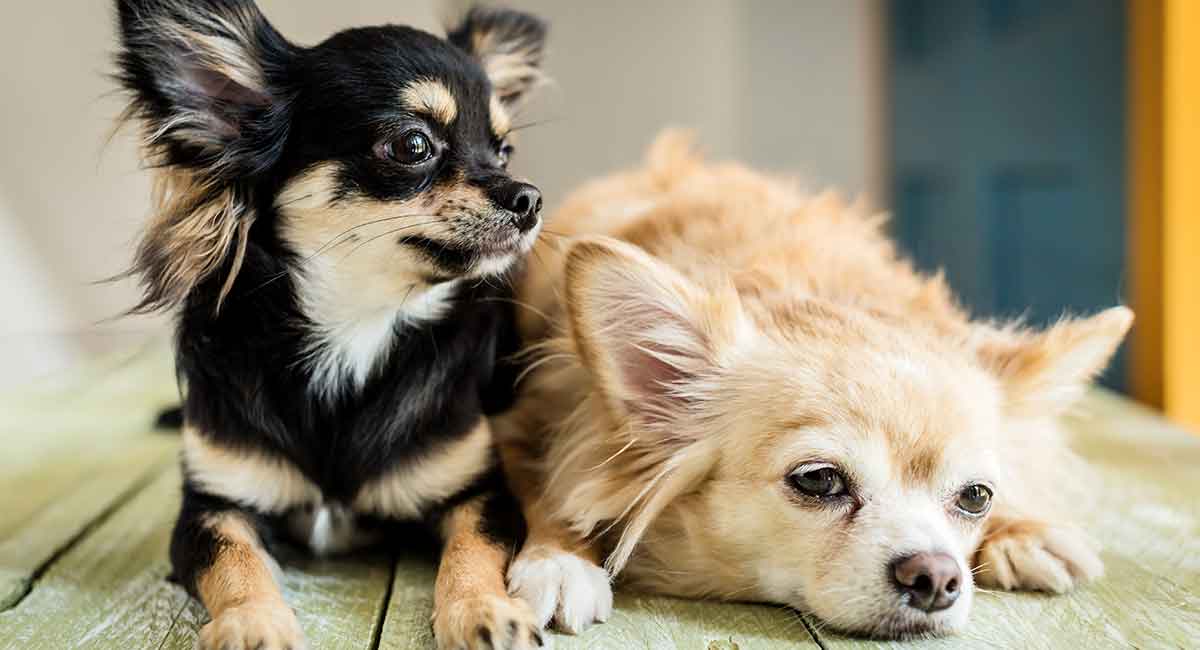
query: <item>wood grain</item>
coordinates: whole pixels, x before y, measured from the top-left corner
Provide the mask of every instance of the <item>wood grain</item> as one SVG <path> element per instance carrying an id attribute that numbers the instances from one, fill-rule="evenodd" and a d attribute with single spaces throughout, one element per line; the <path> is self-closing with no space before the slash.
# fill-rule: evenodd
<path id="1" fill-rule="evenodd" d="M 24 596 L 32 579 L 55 555 L 168 463 L 178 444 L 173 436 L 148 432 L 155 408 L 171 401 L 176 392 L 169 360 L 161 343 L 155 343 L 138 352 L 109 355 L 71 374 L 41 381 L 0 395 L 0 441 L 6 453 L 0 454 L 0 612 L 12 606 Z"/>

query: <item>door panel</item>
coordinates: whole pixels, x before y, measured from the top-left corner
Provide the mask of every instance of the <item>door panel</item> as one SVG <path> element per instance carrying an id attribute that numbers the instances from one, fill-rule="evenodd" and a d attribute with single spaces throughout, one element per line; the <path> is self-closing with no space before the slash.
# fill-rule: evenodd
<path id="1" fill-rule="evenodd" d="M 894 0 L 891 4 L 891 156 L 896 233 L 922 269 L 945 268 L 949 282 L 979 316 L 1024 317 L 1037 325 L 1055 321 L 1063 312 L 1090 313 L 1120 302 L 1125 265 L 1125 64 L 1125 5 L 1121 0 Z M 1103 379 L 1109 386 L 1124 387 L 1123 352 Z"/>

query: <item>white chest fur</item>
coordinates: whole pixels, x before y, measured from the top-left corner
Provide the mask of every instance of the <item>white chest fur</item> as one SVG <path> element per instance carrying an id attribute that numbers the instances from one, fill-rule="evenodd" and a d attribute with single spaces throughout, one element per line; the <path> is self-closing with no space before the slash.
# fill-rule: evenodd
<path id="1" fill-rule="evenodd" d="M 307 546 L 318 556 L 346 552 L 375 542 L 378 536 L 372 531 L 365 531 L 357 524 L 357 515 L 350 509 L 338 504 L 324 503 L 299 509 L 290 514 L 287 519 L 288 532 L 294 540 Z"/>
<path id="2" fill-rule="evenodd" d="M 344 388 L 359 389 L 364 385 L 373 370 L 384 361 L 392 346 L 397 326 L 414 325 L 440 318 L 449 307 L 458 288 L 457 280 L 429 286 L 412 284 L 394 288 L 385 295 L 371 294 L 370 288 L 346 286 L 329 270 L 318 267 L 308 271 L 298 285 L 302 306 L 314 327 L 305 359 L 312 373 L 311 386 L 314 392 L 323 396 L 335 394 Z"/>

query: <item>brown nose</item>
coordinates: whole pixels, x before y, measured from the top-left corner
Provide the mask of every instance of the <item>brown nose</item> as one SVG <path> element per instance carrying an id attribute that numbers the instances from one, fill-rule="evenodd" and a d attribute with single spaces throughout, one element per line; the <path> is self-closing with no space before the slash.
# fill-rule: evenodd
<path id="1" fill-rule="evenodd" d="M 892 574 L 897 588 L 901 593 L 909 596 L 907 603 L 911 607 L 927 612 L 931 612 L 943 610 L 953 605 L 960 593 L 962 580 L 959 566 L 953 557 L 946 553 L 923 553 L 897 558 L 891 563 Z"/>

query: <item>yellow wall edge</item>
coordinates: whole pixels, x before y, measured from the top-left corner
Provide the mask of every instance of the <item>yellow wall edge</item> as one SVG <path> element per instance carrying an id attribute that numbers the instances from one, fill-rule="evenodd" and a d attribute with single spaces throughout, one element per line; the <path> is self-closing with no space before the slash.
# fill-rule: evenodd
<path id="1" fill-rule="evenodd" d="M 1200 431 L 1200 292 L 1197 288 L 1200 277 L 1200 0 L 1166 0 L 1164 6 L 1164 157 L 1163 243 L 1164 405 L 1169 417 Z"/>
<path id="2" fill-rule="evenodd" d="M 1163 408 L 1163 219 L 1163 0 L 1128 0 L 1127 68 L 1128 72 L 1128 121 L 1127 139 L 1129 184 L 1128 191 L 1128 260 L 1130 276 L 1130 299 L 1137 318 L 1131 337 L 1129 384 L 1132 396 L 1144 403 L 1159 408 Z"/>

